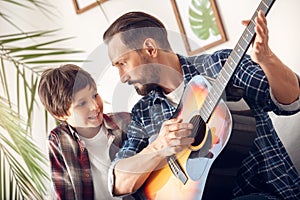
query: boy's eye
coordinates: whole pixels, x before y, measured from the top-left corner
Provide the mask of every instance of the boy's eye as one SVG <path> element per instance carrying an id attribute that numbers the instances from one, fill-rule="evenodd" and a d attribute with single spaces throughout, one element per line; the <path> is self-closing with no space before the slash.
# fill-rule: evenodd
<path id="1" fill-rule="evenodd" d="M 99 94 L 97 93 L 93 95 L 93 99 L 96 99 Z"/>
<path id="2" fill-rule="evenodd" d="M 79 103 L 78 106 L 83 106 L 87 103 L 84 101 L 83 101 Z"/>

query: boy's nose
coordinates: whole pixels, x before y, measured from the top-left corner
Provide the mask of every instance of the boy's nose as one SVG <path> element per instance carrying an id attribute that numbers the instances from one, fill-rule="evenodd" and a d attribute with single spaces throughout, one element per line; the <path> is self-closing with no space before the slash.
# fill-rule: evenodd
<path id="1" fill-rule="evenodd" d="M 99 107 L 97 102 L 96 99 L 94 99 L 90 101 L 90 109 L 93 110 L 99 109 L 97 108 Z"/>

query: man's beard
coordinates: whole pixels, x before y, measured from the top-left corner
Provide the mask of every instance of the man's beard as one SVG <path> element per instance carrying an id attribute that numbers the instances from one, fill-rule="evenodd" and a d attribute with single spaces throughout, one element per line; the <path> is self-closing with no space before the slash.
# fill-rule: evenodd
<path id="1" fill-rule="evenodd" d="M 159 87 L 160 87 L 158 84 L 154 83 L 149 83 L 151 84 L 146 84 L 144 85 L 140 88 L 135 88 L 137 93 L 142 96 L 146 96 L 148 94 L 153 90 L 154 90 Z"/>

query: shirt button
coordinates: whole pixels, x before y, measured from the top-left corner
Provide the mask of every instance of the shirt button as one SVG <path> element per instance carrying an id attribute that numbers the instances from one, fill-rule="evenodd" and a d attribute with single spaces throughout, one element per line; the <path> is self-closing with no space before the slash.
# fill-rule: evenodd
<path id="1" fill-rule="evenodd" d="M 90 174 L 89 173 L 85 173 L 85 177 L 90 177 Z"/>

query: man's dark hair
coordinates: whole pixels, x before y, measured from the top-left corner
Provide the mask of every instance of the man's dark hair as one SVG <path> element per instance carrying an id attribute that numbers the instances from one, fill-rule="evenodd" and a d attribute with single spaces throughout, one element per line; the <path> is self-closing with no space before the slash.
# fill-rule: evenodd
<path id="1" fill-rule="evenodd" d="M 128 48 L 134 50 L 138 50 L 142 48 L 142 45 L 146 38 L 150 38 L 154 39 L 157 43 L 159 48 L 164 50 L 171 51 L 171 48 L 168 39 L 167 35 L 167 31 L 165 27 L 162 22 L 153 16 L 143 12 L 129 12 L 119 17 L 119 18 L 114 21 L 106 31 L 103 36 L 103 40 L 104 40 L 106 44 L 110 41 L 113 36 L 119 33 L 123 42 Z"/>

